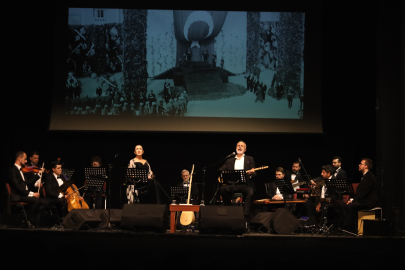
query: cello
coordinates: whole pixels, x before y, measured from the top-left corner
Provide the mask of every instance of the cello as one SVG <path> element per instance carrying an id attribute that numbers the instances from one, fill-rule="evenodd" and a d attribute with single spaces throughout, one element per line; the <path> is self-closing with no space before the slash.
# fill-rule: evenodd
<path id="1" fill-rule="evenodd" d="M 80 195 L 79 190 L 73 183 L 65 192 L 66 193 L 62 195 L 65 195 L 67 201 L 68 209 L 69 212 L 74 209 L 89 209 L 89 207 L 85 201 Z M 62 174 L 66 181 L 68 181 L 68 179 L 62 172 Z"/>

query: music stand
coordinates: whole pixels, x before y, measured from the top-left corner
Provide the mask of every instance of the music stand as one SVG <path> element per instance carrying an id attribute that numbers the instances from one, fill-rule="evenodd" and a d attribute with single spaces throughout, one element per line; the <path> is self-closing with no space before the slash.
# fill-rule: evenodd
<path id="1" fill-rule="evenodd" d="M 73 183 L 71 180 L 69 180 L 65 181 L 60 187 L 59 185 L 59 191 L 64 194 L 65 194 L 65 193 L 67 190 Z"/>
<path id="2" fill-rule="evenodd" d="M 234 185 L 245 184 L 247 183 L 246 178 L 246 174 L 245 170 L 225 170 L 220 174 L 222 174 L 223 182 L 228 185 Z"/>
<path id="3" fill-rule="evenodd" d="M 149 183 L 148 178 L 148 171 L 147 169 L 129 168 L 123 168 L 124 173 L 125 177 L 125 181 L 127 185 L 133 185 L 137 188 L 140 188 L 147 185 Z"/>
<path id="4" fill-rule="evenodd" d="M 62 168 L 62 172 L 68 179 L 72 179 L 71 178 L 74 173 L 74 169 L 70 169 Z"/>
<path id="5" fill-rule="evenodd" d="M 94 196 L 93 209 L 95 209 L 95 206 L 96 192 L 100 192 L 105 181 L 107 177 L 106 174 L 106 170 L 105 168 L 97 167 L 92 167 L 88 168 L 84 168 L 85 172 L 86 186 L 85 184 L 84 191 L 91 191 Z"/>
<path id="6" fill-rule="evenodd" d="M 287 179 L 277 179 L 274 181 L 281 194 L 283 195 L 284 203 L 286 205 L 287 195 L 291 195 L 295 193 L 294 188 L 293 190 L 292 183 Z"/>
<path id="7" fill-rule="evenodd" d="M 171 187 L 171 197 L 173 201 L 175 198 L 179 198 L 180 200 L 179 202 L 184 199 L 187 199 L 189 187 Z"/>
<path id="8" fill-rule="evenodd" d="M 338 194 L 338 201 L 342 201 L 343 195 L 343 193 L 352 194 L 354 194 L 354 191 L 352 185 L 349 180 L 345 179 L 329 179 L 329 181 L 325 181 L 325 184 L 327 188 L 328 192 L 329 195 L 331 190 Z M 327 220 L 325 218 L 323 227 L 320 229 L 325 233 L 329 233 L 329 231 L 334 225 L 332 224 L 328 229 L 326 224 Z M 339 221 L 338 221 L 340 224 L 343 215 L 342 214 L 341 204 L 338 204 L 339 211 Z M 356 235 L 352 233 L 351 232 L 345 231 L 339 228 L 340 227 L 338 224 L 338 231 L 351 234 L 352 235 Z M 327 216 L 327 208 L 329 207 L 326 207 L 326 211 L 325 216 Z"/>

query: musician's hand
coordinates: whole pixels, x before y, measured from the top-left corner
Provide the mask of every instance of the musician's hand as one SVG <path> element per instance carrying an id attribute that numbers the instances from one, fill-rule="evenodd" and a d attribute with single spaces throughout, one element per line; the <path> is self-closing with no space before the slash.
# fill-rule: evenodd
<path id="1" fill-rule="evenodd" d="M 309 195 L 308 194 L 304 194 L 303 197 L 305 198 L 309 198 Z"/>
<path id="2" fill-rule="evenodd" d="M 66 198 L 64 199 L 68 199 L 68 195 L 63 196 Z"/>
<path id="3" fill-rule="evenodd" d="M 33 197 L 39 198 L 40 196 L 40 194 L 39 193 L 35 193 L 34 192 Z"/>
<path id="4" fill-rule="evenodd" d="M 248 174 L 252 174 L 256 171 L 253 169 L 249 170 L 247 172 Z"/>
<path id="5" fill-rule="evenodd" d="M 321 203 L 317 203 L 319 204 L 316 206 L 316 212 L 318 212 L 318 214 L 321 210 Z"/>
<path id="6" fill-rule="evenodd" d="M 275 195 L 275 197 L 274 195 L 272 199 L 275 200 L 282 200 L 283 198 L 279 195 Z"/>
<path id="7" fill-rule="evenodd" d="M 352 200 L 349 199 L 346 204 L 348 205 L 353 202 L 352 201 Z"/>

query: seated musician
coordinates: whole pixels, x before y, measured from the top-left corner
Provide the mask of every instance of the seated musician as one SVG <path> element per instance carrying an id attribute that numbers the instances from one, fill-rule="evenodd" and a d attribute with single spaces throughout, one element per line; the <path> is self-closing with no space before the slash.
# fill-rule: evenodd
<path id="1" fill-rule="evenodd" d="M 377 206 L 378 202 L 378 190 L 375 176 L 370 170 L 373 165 L 373 161 L 368 158 L 363 158 L 359 165 L 359 170 L 362 174 L 362 177 L 356 191 L 356 195 L 352 198 L 348 200 L 346 204 L 343 205 L 344 220 L 344 224 L 347 230 L 354 232 L 357 232 L 356 227 L 356 223 L 358 211 L 367 209 L 371 209 Z"/>
<path id="2" fill-rule="evenodd" d="M 233 185 L 224 185 L 220 187 L 220 193 L 223 199 L 225 205 L 231 205 L 231 197 L 235 192 L 239 192 L 243 194 L 245 198 L 244 209 L 244 213 L 245 223 L 249 229 L 250 215 L 250 211 L 252 204 L 252 197 L 255 190 L 255 186 L 251 178 L 256 176 L 254 158 L 250 156 L 245 155 L 246 149 L 247 147 L 245 142 L 239 141 L 236 146 L 237 156 L 227 159 L 226 161 L 219 170 L 221 171 L 228 170 L 246 170 L 246 180 L 247 184 Z"/>
<path id="3" fill-rule="evenodd" d="M 62 175 L 62 164 L 57 161 L 51 162 L 51 167 L 52 173 L 48 173 L 44 179 L 45 185 L 45 192 L 47 200 L 53 205 L 55 205 L 59 214 L 59 217 L 64 217 L 66 213 L 67 209 L 67 200 L 66 202 L 67 195 L 60 194 L 59 188 L 66 180 Z"/>
<path id="4" fill-rule="evenodd" d="M 312 185 L 316 187 L 321 187 L 321 191 L 320 198 L 315 201 L 309 200 L 306 201 L 305 205 L 309 219 L 307 225 L 315 225 L 322 224 L 324 218 L 325 212 L 324 206 L 326 202 L 325 203 L 325 198 L 333 200 L 337 200 L 337 196 L 335 192 L 331 190 L 328 190 L 324 182 L 315 182 L 311 180 Z M 322 173 L 321 173 L 323 181 L 328 181 L 331 179 L 335 179 L 333 175 L 334 171 L 333 167 L 330 165 L 323 165 L 322 168 Z"/>
<path id="5" fill-rule="evenodd" d="M 304 181 L 302 173 L 300 171 L 301 168 L 300 163 L 299 161 L 294 161 L 292 165 L 292 170 L 285 173 L 285 179 L 286 179 L 290 180 L 292 184 L 297 184 Z M 296 189 L 307 187 L 305 183 L 304 185 L 302 185 L 294 187 L 294 191 L 298 190 Z"/>
<path id="6" fill-rule="evenodd" d="M 148 177 L 149 183 L 138 188 L 134 185 L 128 185 L 126 192 L 128 204 L 132 204 L 137 202 L 139 195 L 139 201 L 142 203 L 171 204 L 171 199 L 164 191 L 158 182 L 154 178 L 154 176 L 150 166 L 147 160 L 143 159 L 144 151 L 142 145 L 136 145 L 134 153 L 135 153 L 136 157 L 130 160 L 128 168 L 145 169 L 148 171 Z"/>
<path id="7" fill-rule="evenodd" d="M 272 182 L 270 182 L 268 191 L 267 192 L 268 198 L 269 198 L 273 200 L 282 200 L 284 199 L 282 194 L 280 192 L 274 181 Z M 275 175 L 278 180 L 284 179 L 285 173 L 284 174 L 284 170 L 282 167 L 278 167 L 276 170 Z"/>
<path id="8" fill-rule="evenodd" d="M 104 190 L 103 191 L 104 186 L 104 184 L 100 191 L 96 191 L 92 192 L 90 190 L 84 193 L 84 198 L 89 207 L 89 209 L 94 209 L 93 204 L 95 205 L 95 209 L 103 209 L 103 197 L 102 197 Z M 102 162 L 100 157 L 96 156 L 92 158 L 91 165 L 93 167 L 100 167 L 102 166 Z"/>
<path id="9" fill-rule="evenodd" d="M 42 185 L 38 181 L 40 175 L 31 174 L 31 177 L 25 176 L 22 171 L 22 169 L 25 165 L 27 160 L 27 156 L 22 150 L 16 153 L 15 159 L 15 163 L 10 170 L 8 180 L 10 187 L 10 195 L 11 201 L 16 202 L 22 202 L 29 203 L 28 214 L 27 212 L 28 224 L 28 228 L 34 228 L 38 225 L 37 221 L 42 210 L 46 209 L 48 206 L 48 202 L 40 197 L 40 195 L 38 192 L 38 185 Z M 35 189 L 29 189 L 29 186 L 36 181 Z M 43 173 L 41 171 L 39 174 Z"/>
<path id="10" fill-rule="evenodd" d="M 197 184 L 193 181 L 192 183 L 190 199 L 190 204 L 198 205 L 198 189 Z M 181 187 L 185 187 L 189 188 L 190 178 L 190 174 L 188 170 L 183 170 L 181 174 L 182 176 L 183 181 L 177 184 L 177 186 Z M 187 198 L 188 196 L 184 197 L 186 198 L 182 198 L 182 199 L 179 203 L 183 204 L 187 203 Z"/>

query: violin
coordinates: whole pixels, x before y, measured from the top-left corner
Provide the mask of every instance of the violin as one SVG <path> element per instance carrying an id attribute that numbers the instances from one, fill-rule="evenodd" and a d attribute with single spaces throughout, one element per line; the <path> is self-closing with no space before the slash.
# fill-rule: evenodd
<path id="1" fill-rule="evenodd" d="M 38 173 L 42 170 L 41 169 L 35 166 L 24 166 L 26 167 L 22 167 L 22 169 L 21 169 L 23 173 L 33 172 L 34 173 Z"/>
<path id="2" fill-rule="evenodd" d="M 50 171 L 51 170 L 47 170 L 43 168 L 41 169 L 36 166 L 24 166 L 26 167 L 22 167 L 22 169 L 21 169 L 23 173 L 34 172 L 32 173 L 37 173 L 41 172 L 42 169 L 44 169 L 44 173 L 49 173 Z"/>
<path id="3" fill-rule="evenodd" d="M 73 183 L 65 192 L 67 202 L 68 206 L 68 210 L 69 212 L 74 209 L 89 209 L 89 207 L 82 197 L 80 195 L 79 190 Z M 62 173 L 63 177 L 67 180 L 66 181 L 68 180 L 66 176 Z"/>

